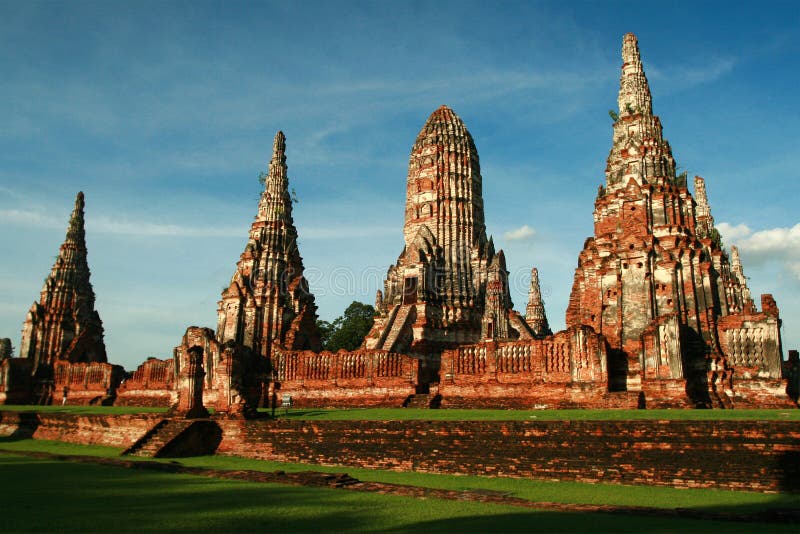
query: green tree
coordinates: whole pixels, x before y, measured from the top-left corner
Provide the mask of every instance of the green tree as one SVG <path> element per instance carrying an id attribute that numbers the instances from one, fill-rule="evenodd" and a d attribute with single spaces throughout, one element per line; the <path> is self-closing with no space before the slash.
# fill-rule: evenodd
<path id="1" fill-rule="evenodd" d="M 321 321 L 316 322 L 320 330 L 323 348 L 333 352 L 343 349 L 350 351 L 358 348 L 373 325 L 375 312 L 374 307 L 370 305 L 354 301 L 348 306 L 343 315 L 336 318 L 333 322 Z"/>
<path id="2" fill-rule="evenodd" d="M 0 361 L 14 357 L 13 356 L 13 346 L 9 338 L 0 338 Z"/>

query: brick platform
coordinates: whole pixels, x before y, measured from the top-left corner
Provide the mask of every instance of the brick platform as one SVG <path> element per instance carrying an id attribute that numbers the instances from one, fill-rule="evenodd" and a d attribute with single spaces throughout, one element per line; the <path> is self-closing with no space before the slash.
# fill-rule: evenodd
<path id="1" fill-rule="evenodd" d="M 355 421 L 223 420 L 216 420 L 223 435 L 216 453 L 269 460 L 437 473 L 664 486 L 683 488 L 714 488 L 765 492 L 800 491 L 800 424 L 789 421 L 433 421 Z M 80 443 L 128 447 L 158 421 L 162 415 L 89 416 L 0 412 L 0 434 Z"/>

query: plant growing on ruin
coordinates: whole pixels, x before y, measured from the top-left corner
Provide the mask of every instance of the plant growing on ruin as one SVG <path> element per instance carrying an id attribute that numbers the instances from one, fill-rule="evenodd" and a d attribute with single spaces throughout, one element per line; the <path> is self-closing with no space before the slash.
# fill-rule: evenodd
<path id="1" fill-rule="evenodd" d="M 617 122 L 619 118 L 619 116 L 617 112 L 612 109 L 611 108 L 608 112 L 609 115 L 614 122 Z"/>

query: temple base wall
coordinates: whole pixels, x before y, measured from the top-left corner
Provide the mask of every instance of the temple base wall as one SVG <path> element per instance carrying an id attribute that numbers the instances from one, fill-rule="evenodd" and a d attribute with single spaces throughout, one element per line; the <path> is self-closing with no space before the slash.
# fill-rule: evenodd
<path id="1" fill-rule="evenodd" d="M 317 421 L 219 419 L 214 421 L 223 434 L 216 453 L 267 460 L 419 472 L 641 485 L 757 491 L 761 492 L 800 491 L 800 430 L 794 421 Z M 157 414 L 122 415 L 118 416 L 0 412 L 0 435 L 127 448 L 164 416 Z"/>

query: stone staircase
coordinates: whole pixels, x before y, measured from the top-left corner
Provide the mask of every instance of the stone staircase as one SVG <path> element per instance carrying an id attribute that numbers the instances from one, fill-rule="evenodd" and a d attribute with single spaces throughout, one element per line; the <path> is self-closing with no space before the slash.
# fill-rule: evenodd
<path id="1" fill-rule="evenodd" d="M 395 315 L 388 333 L 384 342 L 379 348 L 389 351 L 392 351 L 401 333 L 409 321 L 414 319 L 412 311 L 416 311 L 415 305 L 402 305 Z"/>
<path id="2" fill-rule="evenodd" d="M 163 449 L 196 422 L 195 420 L 177 419 L 163 419 L 151 428 L 148 432 L 122 453 L 123 456 L 155 457 L 159 456 L 159 452 Z"/>
<path id="3" fill-rule="evenodd" d="M 441 396 L 430 394 L 424 394 L 416 393 L 418 394 L 409 395 L 403 403 L 403 408 L 416 408 L 420 409 L 439 408 L 439 404 L 441 403 Z"/>

